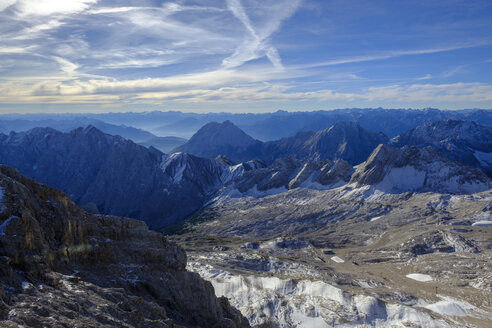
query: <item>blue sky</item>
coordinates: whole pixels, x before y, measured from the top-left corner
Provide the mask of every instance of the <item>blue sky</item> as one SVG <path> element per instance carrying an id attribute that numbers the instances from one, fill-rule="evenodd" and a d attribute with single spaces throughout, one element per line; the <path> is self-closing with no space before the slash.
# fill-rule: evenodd
<path id="1" fill-rule="evenodd" d="M 356 107 L 414 108 L 435 107 L 445 109 L 476 108 L 492 108 L 492 1 L 446 0 L 365 1 L 345 0 L 235 0 L 175 1 L 140 0 L 136 1 L 102 0 L 0 0 L 0 112 L 82 112 L 158 110 L 257 112 L 284 110 L 311 110 Z"/>

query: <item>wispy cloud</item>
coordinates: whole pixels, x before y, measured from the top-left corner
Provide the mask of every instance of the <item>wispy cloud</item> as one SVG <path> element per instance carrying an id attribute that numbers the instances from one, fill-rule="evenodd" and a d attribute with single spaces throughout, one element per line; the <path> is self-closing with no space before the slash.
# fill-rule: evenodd
<path id="1" fill-rule="evenodd" d="M 382 60 L 405 56 L 422 55 L 446 52 L 463 49 L 467 49 L 472 48 L 489 45 L 492 45 L 492 40 L 486 40 L 478 42 L 467 42 L 460 44 L 445 47 L 427 48 L 419 49 L 384 51 L 378 54 L 366 56 L 359 56 L 336 59 L 326 61 L 316 62 L 296 66 L 296 68 L 312 68 L 332 66 L 347 64 L 366 62 Z"/>
<path id="2" fill-rule="evenodd" d="M 269 42 L 269 37 L 279 29 L 283 20 L 287 19 L 295 13 L 300 4 L 300 0 L 293 0 L 286 3 L 282 2 L 280 6 L 273 8 L 266 9 L 268 12 L 274 14 L 269 16 L 269 21 L 261 28 L 255 28 L 240 1 L 241 0 L 227 0 L 227 5 L 229 9 L 233 14 L 244 26 L 247 32 L 242 43 L 238 46 L 233 54 L 223 60 L 222 65 L 226 68 L 238 67 L 247 62 L 261 57 L 266 56 L 277 69 L 283 69 L 281 59 L 276 48 Z"/>
<path id="3" fill-rule="evenodd" d="M 453 76 L 457 74 L 462 71 L 463 71 L 464 68 L 468 66 L 469 65 L 458 65 L 460 66 L 453 67 L 453 68 L 446 71 L 442 74 L 443 77 L 448 78 Z"/>
<path id="4" fill-rule="evenodd" d="M 16 8 L 20 15 L 24 16 L 28 15 L 43 16 L 48 16 L 54 14 L 73 14 L 87 9 L 90 5 L 94 4 L 99 0 L 67 0 L 63 1 L 55 0 L 18 0 L 16 4 Z"/>
<path id="5" fill-rule="evenodd" d="M 0 0 L 0 12 L 4 10 L 17 2 L 17 0 Z"/>
<path id="6" fill-rule="evenodd" d="M 416 78 L 415 80 L 427 80 L 432 79 L 432 75 L 431 74 L 427 74 L 421 77 Z"/>

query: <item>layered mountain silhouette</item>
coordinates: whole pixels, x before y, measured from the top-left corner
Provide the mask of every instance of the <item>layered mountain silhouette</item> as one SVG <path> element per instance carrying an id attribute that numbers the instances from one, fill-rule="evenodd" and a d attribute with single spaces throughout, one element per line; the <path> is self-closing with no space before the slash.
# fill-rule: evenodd
<path id="1" fill-rule="evenodd" d="M 341 159 L 346 161 L 353 165 L 363 162 L 379 144 L 383 144 L 388 142 L 388 137 L 380 132 L 374 132 L 366 130 L 356 123 L 352 122 L 339 122 L 329 128 L 316 132 L 309 132 L 299 133 L 293 137 L 265 143 L 264 146 L 263 155 L 270 160 L 287 156 L 295 156 L 298 158 L 309 158 L 315 160 L 321 160 L 328 159 L 330 160 Z"/>
<path id="2" fill-rule="evenodd" d="M 363 162 L 379 144 L 388 142 L 388 138 L 383 133 L 368 131 L 362 128 L 358 124 L 351 122 L 339 122 L 329 128 L 316 132 L 302 132 L 293 137 L 280 139 L 280 140 L 263 143 L 249 136 L 229 120 L 222 123 L 209 123 L 204 126 L 186 143 L 174 150 L 190 153 L 198 156 L 212 158 L 221 155 L 225 155 L 233 161 L 239 162 L 257 158 L 272 162 L 280 158 L 292 156 L 299 158 L 308 158 L 312 160 L 328 160 L 342 159 L 353 165 Z"/>

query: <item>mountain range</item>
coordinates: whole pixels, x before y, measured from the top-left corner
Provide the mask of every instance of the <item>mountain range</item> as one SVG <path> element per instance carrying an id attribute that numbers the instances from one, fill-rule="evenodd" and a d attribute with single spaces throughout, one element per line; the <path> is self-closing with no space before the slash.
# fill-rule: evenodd
<path id="1" fill-rule="evenodd" d="M 82 118 L 100 121 L 117 126 L 123 125 L 145 130 L 151 132 L 159 137 L 176 136 L 188 139 L 205 124 L 212 122 L 221 122 L 229 120 L 255 139 L 263 141 L 270 141 L 293 136 L 302 131 L 318 131 L 328 128 L 338 122 L 346 121 L 358 123 L 362 128 L 372 131 L 380 131 L 392 138 L 408 130 L 426 123 L 449 119 L 453 119 L 478 122 L 484 125 L 492 125 L 492 110 L 460 110 L 448 111 L 429 108 L 421 109 L 352 108 L 323 111 L 301 112 L 288 112 L 280 110 L 273 113 L 247 113 L 243 114 L 223 113 L 207 113 L 203 114 L 168 111 L 112 113 L 90 114 L 12 114 L 0 115 L 0 121 L 24 120 L 35 121 L 50 120 L 54 121 L 73 120 Z M 19 132 L 14 128 L 9 128 L 9 122 L 5 122 L 6 134 L 12 130 Z M 43 125 L 39 124 L 31 127 L 49 126 L 58 129 L 55 125 Z M 71 127 L 86 126 L 88 124 Z"/>
<path id="2" fill-rule="evenodd" d="M 184 152 L 167 155 L 152 147 L 147 148 L 118 136 L 107 135 L 94 127 L 81 128 L 65 133 L 48 128 L 38 128 L 25 132 L 0 135 L 0 156 L 1 162 L 18 168 L 20 172 L 43 183 L 66 192 L 75 202 L 91 212 L 125 216 L 142 219 L 153 229 L 159 229 L 165 226 L 180 222 L 219 196 L 225 194 L 234 196 L 247 195 L 257 197 L 301 187 L 316 189 L 330 189 L 348 184 L 377 185 L 383 183 L 385 191 L 394 192 L 417 191 L 437 191 L 458 194 L 490 189 L 490 179 L 480 171 L 446 158 L 433 148 L 378 146 L 379 142 L 388 140 L 383 134 L 366 131 L 353 123 L 339 123 L 331 128 L 317 133 L 309 133 L 300 138 L 280 140 L 277 152 L 285 156 L 277 158 L 272 162 L 253 159 L 236 164 L 224 156 L 217 158 L 201 158 Z M 231 143 L 246 144 L 236 155 L 265 144 L 251 138 L 230 122 L 207 124 L 196 138 L 190 139 L 199 151 L 208 151 L 210 156 L 221 155 L 222 150 L 235 150 Z M 307 157 L 297 156 L 296 149 L 306 152 Z M 412 178 L 405 184 L 405 176 L 410 174 Z M 211 147 L 207 148 L 207 142 L 212 135 Z M 366 154 L 367 160 L 359 163 Z M 304 137 L 306 141 L 295 143 Z M 266 145 L 273 147 L 274 141 Z"/>
<path id="3" fill-rule="evenodd" d="M 213 160 L 204 159 L 185 154 L 166 155 L 154 148 L 147 148 L 118 136 L 112 136 L 104 133 L 94 127 L 90 126 L 64 133 L 48 128 L 36 128 L 27 132 L 0 135 L 0 154 L 1 162 L 18 168 L 20 172 L 43 183 L 66 192 L 76 203 L 97 212 L 143 219 L 154 229 L 185 217 L 201 207 L 222 183 L 223 165 Z"/>

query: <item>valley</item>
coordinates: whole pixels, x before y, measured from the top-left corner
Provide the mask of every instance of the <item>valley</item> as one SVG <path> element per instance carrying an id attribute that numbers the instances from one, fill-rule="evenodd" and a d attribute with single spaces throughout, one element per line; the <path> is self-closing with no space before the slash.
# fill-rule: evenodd
<path id="1" fill-rule="evenodd" d="M 394 195 L 378 195 L 369 200 L 353 195 L 338 196 L 344 191 L 336 190 L 305 192 L 298 190 L 259 199 L 240 199 L 214 204 L 202 214 L 206 221 L 188 226 L 187 233 L 173 238 L 186 249 L 190 259 L 188 267 L 213 283 L 217 294 L 231 299 L 231 304 L 241 310 L 254 326 L 263 327 L 280 323 L 282 327 L 348 327 L 361 326 L 460 327 L 486 327 L 491 323 L 492 303 L 490 278 L 491 266 L 492 230 L 488 227 L 472 226 L 463 220 L 465 214 L 470 221 L 490 216 L 491 191 L 467 196 L 453 196 L 430 193 Z M 423 276 L 431 281 L 421 281 Z"/>

